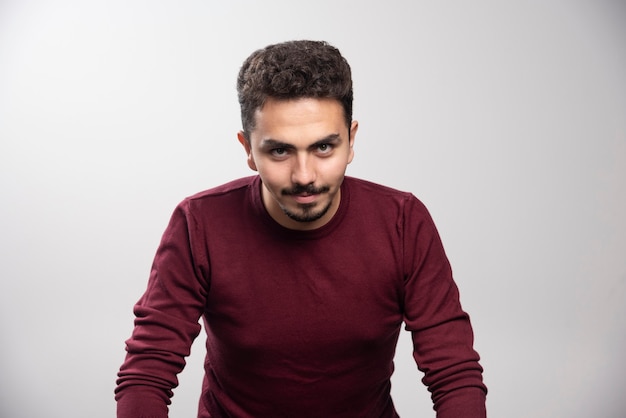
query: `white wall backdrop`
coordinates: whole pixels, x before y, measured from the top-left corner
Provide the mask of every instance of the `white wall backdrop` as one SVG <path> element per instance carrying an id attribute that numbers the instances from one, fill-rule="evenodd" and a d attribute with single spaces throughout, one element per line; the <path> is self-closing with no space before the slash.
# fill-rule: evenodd
<path id="1" fill-rule="evenodd" d="M 488 407 L 491 417 L 623 417 L 626 410 L 626 220 L 626 4 L 622 1 L 400 1 L 374 2 L 327 0 L 305 3 L 282 0 L 249 1 L 171 0 L 0 0 L 0 415 L 4 418 L 102 418 L 114 416 L 113 384 L 132 325 L 132 306 L 144 290 L 152 258 L 173 207 L 185 196 L 249 173 L 235 134 L 240 127 L 234 83 L 239 66 L 249 53 L 272 42 L 302 38 L 325 39 L 338 46 L 352 64 L 355 83 L 355 117 L 361 121 L 355 159 L 348 173 L 415 193 L 428 205 L 437 223 L 473 324 L 489 390 Z M 395 402 L 402 417 L 434 416 L 404 335 L 398 350 L 393 386 Z M 201 378 L 202 341 L 198 339 L 174 398 L 171 418 L 194 417 Z"/>

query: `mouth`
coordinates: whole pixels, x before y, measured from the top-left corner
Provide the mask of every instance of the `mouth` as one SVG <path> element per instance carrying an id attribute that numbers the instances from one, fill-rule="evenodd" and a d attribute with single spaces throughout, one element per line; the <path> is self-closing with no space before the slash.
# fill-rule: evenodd
<path id="1" fill-rule="evenodd" d="M 305 186 L 297 185 L 293 189 L 289 190 L 284 190 L 282 194 L 293 198 L 296 203 L 303 205 L 309 205 L 314 204 L 320 195 L 329 191 L 329 188 L 326 186 L 317 188 L 313 185 L 309 185 Z"/>
<path id="2" fill-rule="evenodd" d="M 296 194 L 292 195 L 293 198 L 297 203 L 302 204 L 310 204 L 314 202 L 317 198 L 320 195 L 316 193 L 312 194 L 308 193 L 302 193 L 300 194 Z"/>

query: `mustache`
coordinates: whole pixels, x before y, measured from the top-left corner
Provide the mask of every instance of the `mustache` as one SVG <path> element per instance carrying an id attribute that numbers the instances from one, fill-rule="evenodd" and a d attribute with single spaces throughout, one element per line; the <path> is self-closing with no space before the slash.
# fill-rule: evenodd
<path id="1" fill-rule="evenodd" d="M 316 187 L 312 184 L 304 185 L 300 185 L 298 184 L 290 189 L 284 189 L 280 192 L 284 195 L 298 195 L 305 194 L 309 195 L 318 194 L 324 193 L 329 191 L 329 186 Z"/>

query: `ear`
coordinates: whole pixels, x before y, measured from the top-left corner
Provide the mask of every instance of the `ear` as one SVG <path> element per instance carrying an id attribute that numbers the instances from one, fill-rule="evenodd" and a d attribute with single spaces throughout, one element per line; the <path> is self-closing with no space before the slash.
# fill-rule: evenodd
<path id="1" fill-rule="evenodd" d="M 251 145 L 244 135 L 243 131 L 238 131 L 237 136 L 238 140 L 244 148 L 247 155 L 247 163 L 250 168 L 254 171 L 258 171 L 251 151 Z"/>
<path id="2" fill-rule="evenodd" d="M 358 121 L 354 120 L 353 120 L 351 124 L 350 130 L 349 147 L 350 147 L 348 160 L 348 164 L 352 162 L 354 155 L 354 150 L 353 148 L 358 128 Z"/>

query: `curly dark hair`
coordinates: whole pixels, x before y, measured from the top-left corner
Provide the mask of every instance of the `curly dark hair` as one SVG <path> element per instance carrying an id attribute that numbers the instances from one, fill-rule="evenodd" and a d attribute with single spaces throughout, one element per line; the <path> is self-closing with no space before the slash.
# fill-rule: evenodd
<path id="1" fill-rule="evenodd" d="M 270 45 L 251 54 L 244 62 L 238 75 L 237 86 L 244 135 L 249 141 L 249 134 L 255 127 L 255 111 L 262 107 L 268 98 L 284 99 L 303 98 L 328 98 L 337 99 L 343 107 L 346 124 L 350 127 L 352 116 L 353 91 L 350 66 L 338 49 L 323 41 L 299 40 Z"/>

